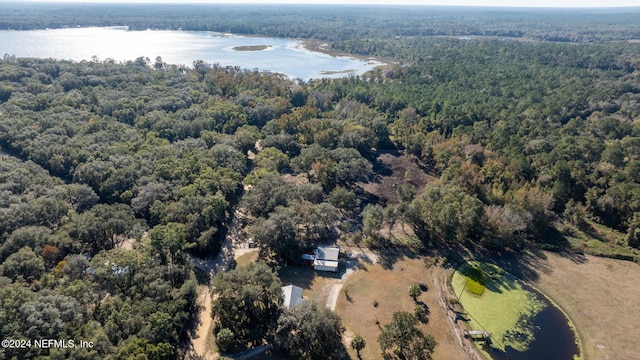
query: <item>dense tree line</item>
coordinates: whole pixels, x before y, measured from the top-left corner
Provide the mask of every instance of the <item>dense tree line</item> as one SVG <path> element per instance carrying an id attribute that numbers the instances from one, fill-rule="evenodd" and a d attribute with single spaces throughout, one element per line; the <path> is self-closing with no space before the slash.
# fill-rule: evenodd
<path id="1" fill-rule="evenodd" d="M 315 245 L 342 238 L 377 247 L 392 246 L 388 232 L 398 222 L 411 227 L 424 247 L 448 243 L 516 250 L 529 246 L 578 247 L 599 254 L 639 260 L 640 207 L 639 52 L 637 45 L 624 43 L 574 44 L 473 39 L 407 37 L 363 39 L 362 33 L 355 33 L 333 44 L 344 51 L 397 58 L 402 64 L 376 69 L 361 76 L 308 82 L 292 81 L 279 75 L 195 62 L 188 68 L 140 58 L 118 64 L 111 60 L 74 62 L 6 57 L 0 61 L 0 150 L 0 197 L 0 333 L 5 338 L 68 336 L 93 340 L 101 346 L 82 350 L 6 350 L 8 358 L 73 357 L 126 358 L 152 352 L 164 359 L 180 355 L 195 296 L 194 275 L 185 253 L 211 257 L 218 253 L 230 211 L 238 207 L 247 213 L 242 233 L 255 238 L 262 258 L 276 267 L 293 262 Z M 284 352 L 315 358 L 290 346 L 306 339 L 290 338 L 292 322 L 313 308 L 281 313 L 275 295 L 261 309 L 269 309 L 269 328 L 260 328 L 234 311 L 219 314 L 218 345 L 236 348 L 278 338 Z M 418 160 L 437 179 L 418 189 L 406 181 L 396 188 L 397 201 L 382 202 L 364 191 L 362 184 L 380 177 L 379 153 L 399 149 Z M 402 357 L 390 325 L 388 335 L 380 340 L 389 356 Z M 429 357 L 430 339 L 416 333 L 409 345 Z M 616 234 L 616 241 L 602 242 L 601 231 Z M 258 287 L 235 291 L 250 298 Z M 400 314 L 397 320 L 412 325 L 413 319 Z M 323 28 L 310 26 L 317 39 Z M 336 320 L 322 315 L 317 323 Z"/>
<path id="2" fill-rule="evenodd" d="M 129 358 L 151 353 L 158 359 L 174 359 L 184 352 L 182 344 L 187 339 L 195 302 L 195 278 L 185 252 L 215 256 L 231 203 L 237 202 L 237 194 L 247 170 L 246 148 L 253 148 L 260 124 L 287 110 L 288 83 L 276 76 L 265 76 L 232 68 L 187 70 L 158 62 L 154 68 L 144 58 L 124 64 L 87 62 L 74 63 L 29 59 L 3 61 L 0 78 L 7 95 L 2 102 L 2 149 L 13 155 L 0 155 L 2 203 L 0 207 L 0 271 L 2 311 L 0 329 L 3 339 L 82 339 L 99 345 L 85 349 L 14 349 L 3 352 L 9 358 L 65 357 Z M 241 77 L 251 92 L 229 100 L 230 93 L 240 91 Z"/>
<path id="3" fill-rule="evenodd" d="M 217 255 L 230 207 L 238 202 L 243 184 L 249 189 L 241 204 L 252 216 L 249 230 L 262 247 L 264 257 L 276 263 L 295 261 L 311 244 L 335 240 L 342 216 L 332 203 L 358 211 L 350 187 L 371 173 L 372 145 L 389 141 L 385 125 L 377 115 L 362 105 L 323 120 L 321 105 L 332 110 L 331 95 L 307 91 L 280 76 L 200 63 L 189 69 L 141 59 L 119 64 L 108 60 L 76 63 L 47 60 L 9 58 L 1 62 L 0 78 L 7 95 L 2 104 L 0 147 L 12 155 L 2 155 L 2 202 L 0 222 L 0 274 L 8 292 L 24 288 L 26 294 L 18 300 L 7 297 L 3 336 L 20 338 L 30 334 L 16 314 L 24 301 L 54 294 L 67 294 L 67 286 L 81 287 L 77 304 L 72 297 L 61 302 L 84 312 L 81 319 L 62 317 L 60 326 L 46 336 L 80 334 L 89 322 L 103 338 L 102 356 L 134 356 L 139 352 L 157 352 L 161 358 L 172 358 L 181 351 L 180 344 L 187 336 L 196 287 L 186 252 L 209 257 Z M 304 141 L 295 128 L 322 126 L 339 137 L 334 140 L 309 130 Z M 233 333 L 237 341 L 257 341 L 264 335 L 244 334 L 227 324 L 221 331 Z M 329 200 L 329 192 L 337 187 L 352 200 L 342 201 L 339 191 Z M 301 183 L 284 182 L 283 173 L 300 179 Z M 9 354 L 29 358 L 49 353 Z M 154 304 L 167 304 L 159 309 Z"/>
<path id="4" fill-rule="evenodd" d="M 332 91 L 349 99 L 355 99 L 384 114 L 392 120 L 389 129 L 392 139 L 433 168 L 440 177 L 442 184 L 432 184 L 405 210 L 407 218 L 424 237 L 442 239 L 457 237 L 456 232 L 461 231 L 459 239 L 478 239 L 491 246 L 519 248 L 529 240 L 545 241 L 553 231 L 557 219 L 563 219 L 587 232 L 592 231 L 587 219 L 627 234 L 626 245 L 634 244 L 638 178 L 634 172 L 638 161 L 636 147 L 638 132 L 637 120 L 640 115 L 638 79 L 638 48 L 627 44 L 577 45 L 508 42 L 489 40 L 415 39 L 416 48 L 400 46 L 405 40 L 386 41 L 383 46 L 398 47 L 413 63 L 408 66 L 374 71 L 354 79 L 315 81 L 316 91 Z M 631 252 L 627 259 L 638 258 Z M 618 244 L 626 243 L 618 236 Z"/>
<path id="5" fill-rule="evenodd" d="M 65 184 L 31 161 L 22 162 L 4 155 L 0 161 L 3 204 L 0 210 L 2 244 L 0 251 L 0 333 L 4 339 L 53 339 L 70 340 L 92 342 L 95 347 L 42 349 L 35 347 L 2 349 L 5 358 L 126 358 L 155 353 L 158 359 L 173 359 L 180 353 L 179 343 L 186 337 L 195 297 L 195 280 L 191 268 L 184 263 L 171 265 L 156 254 L 156 249 L 148 239 L 143 239 L 138 247 L 126 251 L 118 245 L 127 239 L 139 239 L 144 225 L 135 218 L 133 210 L 124 204 L 97 204 L 99 198 L 89 186 L 74 184 Z"/>
<path id="6" fill-rule="evenodd" d="M 538 9 L 393 6 L 281 6 L 193 5 L 186 7 L 169 4 L 142 5 L 138 4 L 82 4 L 23 4 L 10 2 L 0 5 L 0 28 L 22 30 L 84 26 L 128 26 L 131 30 L 166 29 L 201 30 L 293 38 L 309 38 L 332 42 L 359 39 L 388 39 L 394 37 L 411 38 L 429 36 L 491 36 L 509 38 L 527 38 L 546 41 L 563 42 L 597 42 L 640 38 L 640 26 L 637 21 L 638 8 L 604 9 Z"/>

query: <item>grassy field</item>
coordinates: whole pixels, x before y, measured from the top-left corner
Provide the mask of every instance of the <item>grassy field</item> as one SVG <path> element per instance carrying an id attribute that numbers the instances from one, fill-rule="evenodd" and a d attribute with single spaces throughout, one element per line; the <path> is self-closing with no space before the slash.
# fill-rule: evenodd
<path id="1" fill-rule="evenodd" d="M 553 299 L 569 316 L 575 325 L 582 340 L 586 360 L 605 359 L 640 359 L 640 347 L 638 322 L 640 311 L 640 287 L 637 282 L 640 277 L 640 265 L 632 262 L 587 256 L 573 255 L 564 255 L 547 252 L 543 252 L 527 260 L 526 266 L 536 271 L 537 277 L 534 282 L 536 286 Z"/>
<path id="2" fill-rule="evenodd" d="M 390 322 L 393 312 L 400 311 L 413 312 L 414 302 L 408 293 L 409 286 L 414 283 L 425 283 L 430 289 L 418 296 L 417 301 L 425 303 L 430 309 L 429 322 L 420 326 L 425 333 L 433 335 L 438 343 L 434 355 L 434 359 L 447 359 L 456 360 L 468 358 L 460 347 L 445 317 L 444 311 L 438 302 L 438 296 L 433 286 L 433 272 L 444 272 L 440 267 L 426 267 L 424 259 L 412 259 L 404 258 L 396 262 L 392 268 L 385 268 L 378 264 L 366 264 L 362 269 L 358 270 L 347 279 L 338 299 L 336 311 L 343 319 L 343 323 L 347 329 L 345 344 L 349 346 L 351 337 L 358 333 L 364 337 L 367 343 L 365 349 L 361 351 L 362 359 L 382 359 L 380 346 L 377 341 L 382 326 Z M 349 348 L 350 353 L 353 359 L 357 359 L 355 351 Z M 374 307 L 374 301 L 379 305 Z"/>
<path id="3" fill-rule="evenodd" d="M 534 329 L 529 328 L 527 319 L 531 319 L 537 314 L 544 309 L 544 304 L 535 298 L 535 295 L 524 289 L 514 276 L 491 264 L 483 262 L 472 261 L 461 265 L 454 274 L 452 280 L 452 285 L 455 292 L 459 297 L 460 302 L 471 317 L 470 325 L 473 330 L 484 330 L 492 334 L 492 346 L 503 351 L 509 346 L 519 351 L 525 351 L 533 340 Z M 484 291 L 480 297 L 468 289 L 466 285 L 475 283 L 466 275 L 480 273 L 484 275 Z M 521 336 L 514 337 L 508 337 L 507 334 L 514 331 Z"/>

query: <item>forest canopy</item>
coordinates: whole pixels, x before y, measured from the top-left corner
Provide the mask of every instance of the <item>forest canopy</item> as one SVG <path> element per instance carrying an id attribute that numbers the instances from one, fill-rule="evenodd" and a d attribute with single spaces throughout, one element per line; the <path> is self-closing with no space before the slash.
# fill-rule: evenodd
<path id="1" fill-rule="evenodd" d="M 79 62 L 5 57 L 0 62 L 0 331 L 4 338 L 73 336 L 93 341 L 100 346 L 80 351 L 29 349 L 4 350 L 7 358 L 72 357 L 128 358 L 151 352 L 167 360 L 184 354 L 196 296 L 196 276 L 189 256 L 212 257 L 218 254 L 233 212 L 243 210 L 242 236 L 255 239 L 262 259 L 273 268 L 295 263 L 314 246 L 340 240 L 379 249 L 408 245 L 393 236 L 398 227 L 421 249 L 461 245 L 499 252 L 532 248 L 569 249 L 640 262 L 640 49 L 637 44 L 620 41 L 640 38 L 636 12 L 624 10 L 579 11 L 560 24 L 564 9 L 547 22 L 537 22 L 544 10 L 521 17 L 518 23 L 510 22 L 512 11 L 436 9 L 429 14 L 409 8 L 349 8 L 341 14 L 334 9 L 286 7 L 283 12 L 239 7 L 175 7 L 38 5 L 26 13 L 22 4 L 1 4 L 0 28 L 26 29 L 72 26 L 128 25 L 133 29 L 193 29 L 329 40 L 334 51 L 391 58 L 394 63 L 359 76 L 303 82 L 275 74 L 209 64 L 195 59 L 190 67 L 141 58 L 119 63 L 112 60 Z M 297 319 L 295 310 L 278 319 L 279 279 L 269 283 L 268 320 L 272 327 L 251 335 L 252 323 L 240 328 L 222 316 L 217 332 L 228 335 L 226 345 L 234 349 L 276 337 L 287 353 L 298 353 L 289 323 Z M 414 165 L 390 184 L 390 195 L 370 191 L 395 171 L 383 157 L 389 153 Z M 430 339 L 418 336 L 420 349 L 434 350 Z M 297 21 L 313 10 L 316 15 L 303 27 Z M 329 318 L 336 334 L 343 333 L 338 319 Z M 209 16 L 212 10 L 239 16 Z M 262 263 L 258 270 L 271 276 L 270 268 Z M 489 27 L 487 17 L 504 19 Z M 386 336 L 386 351 L 397 352 Z M 230 275 L 217 278 L 224 284 Z"/>

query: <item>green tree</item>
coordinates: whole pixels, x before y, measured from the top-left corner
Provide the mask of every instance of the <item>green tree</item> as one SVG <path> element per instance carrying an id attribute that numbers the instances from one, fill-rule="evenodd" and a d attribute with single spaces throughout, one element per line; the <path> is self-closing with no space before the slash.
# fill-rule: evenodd
<path id="1" fill-rule="evenodd" d="M 370 236 L 378 231 L 382 226 L 384 219 L 384 212 L 383 207 L 377 204 L 369 204 L 364 208 L 362 213 L 363 219 L 363 232 L 365 236 Z"/>
<path id="2" fill-rule="evenodd" d="M 437 344 L 434 338 L 430 335 L 426 335 L 417 327 L 418 321 L 414 316 L 406 312 L 395 312 L 391 322 L 383 327 L 382 331 L 378 338 L 378 341 L 381 347 L 384 359 L 411 360 L 431 360 L 433 352 Z"/>
<path id="3" fill-rule="evenodd" d="M 153 344 L 146 339 L 134 338 L 125 345 L 121 347 L 116 356 L 116 360 L 166 360 L 175 359 L 176 355 L 175 350 L 171 344 L 164 342 Z"/>
<path id="4" fill-rule="evenodd" d="M 419 286 L 420 285 L 413 283 L 415 284 L 410 285 L 408 289 L 409 295 L 409 296 L 413 298 L 414 302 L 417 301 L 417 297 L 422 293 L 422 291 Z"/>
<path id="5" fill-rule="evenodd" d="M 48 295 L 42 294 L 35 299 L 25 303 L 20 306 L 20 312 L 24 329 L 24 335 L 34 338 L 57 338 L 64 334 L 65 330 L 79 325 L 83 320 L 83 314 L 78 311 L 80 304 L 74 298 L 62 295 Z"/>
<path id="6" fill-rule="evenodd" d="M 364 349 L 366 345 L 366 341 L 360 334 L 356 334 L 353 338 L 351 342 L 351 347 L 355 350 L 356 350 L 358 358 L 361 358 L 360 351 Z"/>
<path id="7" fill-rule="evenodd" d="M 480 231 L 480 222 L 483 211 L 482 202 L 476 198 L 465 193 L 463 189 L 457 186 L 432 182 L 427 185 L 423 194 L 412 202 L 409 219 L 417 233 L 425 235 L 429 238 L 450 241 L 461 241 L 478 236 Z"/>
<path id="8" fill-rule="evenodd" d="M 626 240 L 627 244 L 632 247 L 640 248 L 640 212 L 633 213 L 634 214 L 627 231 Z"/>
<path id="9" fill-rule="evenodd" d="M 132 227 L 136 220 L 132 209 L 128 205 L 120 204 L 107 205 L 105 204 L 100 204 L 74 217 L 68 227 L 68 232 L 70 236 L 79 240 L 83 243 L 86 249 L 92 253 L 96 253 L 101 250 L 113 249 L 123 241 L 125 240 L 125 236 Z"/>
<path id="10" fill-rule="evenodd" d="M 427 318 L 427 316 L 429 313 L 428 309 L 427 309 L 426 305 L 422 304 L 416 304 L 414 307 L 414 314 L 417 319 L 424 322 Z"/>
<path id="11" fill-rule="evenodd" d="M 234 351 L 236 343 L 234 334 L 229 328 L 223 328 L 215 334 L 215 339 L 216 345 L 220 351 L 220 352 L 225 353 L 229 353 Z"/>
<path id="12" fill-rule="evenodd" d="M 8 256 L 16 252 L 26 246 L 37 252 L 41 252 L 45 244 L 51 236 L 51 231 L 49 228 L 41 226 L 25 226 L 19 228 L 12 232 L 0 247 L 0 259 L 4 259 Z"/>
<path id="13" fill-rule="evenodd" d="M 279 348 L 286 354 L 300 359 L 321 360 L 329 358 L 338 359 L 342 357 L 344 352 L 342 341 L 342 335 L 345 330 L 338 315 L 324 307 L 319 307 L 313 302 L 304 302 L 283 312 L 278 321 L 276 333 L 276 342 Z"/>
<path id="14" fill-rule="evenodd" d="M 334 206 L 340 209 L 349 211 L 354 209 L 360 204 L 359 200 L 354 192 L 347 189 L 339 186 L 332 190 L 329 194 L 328 201 Z"/>
<path id="15" fill-rule="evenodd" d="M 264 168 L 276 171 L 281 171 L 289 165 L 289 157 L 284 153 L 280 150 L 274 147 L 268 147 L 257 153 L 255 157 L 254 161 L 260 168 Z"/>
<path id="16" fill-rule="evenodd" d="M 214 280 L 212 315 L 215 320 L 214 333 L 218 334 L 222 329 L 227 328 L 235 335 L 233 345 L 238 348 L 243 348 L 249 345 L 261 344 L 263 340 L 270 338 L 273 334 L 279 314 L 279 306 L 282 300 L 282 283 L 274 272 L 265 263 L 259 262 L 218 274 Z"/>
<path id="17" fill-rule="evenodd" d="M 175 264 L 182 265 L 186 259 L 183 252 L 194 245 L 187 243 L 186 234 L 186 228 L 184 224 L 174 223 L 173 222 L 166 225 L 158 225 L 149 231 L 150 245 L 153 252 L 158 255 L 161 262 L 163 264 L 171 266 Z"/>
<path id="18" fill-rule="evenodd" d="M 39 257 L 28 247 L 23 247 L 18 251 L 10 255 L 0 266 L 3 275 L 8 277 L 15 281 L 22 280 L 29 282 L 39 279 L 44 272 L 45 269 L 43 260 Z"/>
<path id="19" fill-rule="evenodd" d="M 410 202 L 415 196 L 416 192 L 415 187 L 409 184 L 400 184 L 396 189 L 396 193 L 399 197 L 402 203 L 403 202 Z M 408 173 L 411 170 L 407 170 Z"/>
<path id="20" fill-rule="evenodd" d="M 252 236 L 259 246 L 261 255 L 264 258 L 272 259 L 279 263 L 285 263 L 297 260 L 304 249 L 304 245 L 297 238 L 297 231 L 293 211 L 289 208 L 279 207 L 270 215 L 268 219 L 260 218 L 254 223 L 251 229 Z"/>

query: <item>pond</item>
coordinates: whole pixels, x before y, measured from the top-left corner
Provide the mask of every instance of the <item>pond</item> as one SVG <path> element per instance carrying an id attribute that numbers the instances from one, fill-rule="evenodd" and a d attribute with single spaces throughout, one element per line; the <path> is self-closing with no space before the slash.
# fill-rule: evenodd
<path id="1" fill-rule="evenodd" d="M 554 360 L 572 360 L 580 355 L 577 337 L 567 317 L 552 301 L 532 287 L 520 281 L 513 276 L 495 265 L 483 262 L 473 261 L 462 265 L 456 271 L 452 279 L 452 285 L 461 304 L 468 313 L 470 318 L 469 325 L 474 330 L 483 330 L 491 333 L 491 342 L 482 347 L 485 354 L 496 360 L 533 360 L 537 359 Z"/>
<path id="2" fill-rule="evenodd" d="M 580 351 L 576 343 L 575 334 L 569 325 L 565 314 L 553 304 L 543 295 L 536 290 L 526 285 L 522 285 L 524 289 L 536 295 L 537 299 L 545 304 L 545 308 L 533 318 L 533 323 L 536 328 L 533 334 L 534 340 L 531 342 L 527 351 L 520 352 L 508 346 L 504 352 L 491 347 L 487 349 L 490 356 L 495 360 L 537 360 L 541 359 L 550 360 L 573 360 L 575 356 L 579 355 Z"/>
<path id="3" fill-rule="evenodd" d="M 286 74 L 290 77 L 303 79 L 341 77 L 363 73 L 383 64 L 375 60 L 331 55 L 305 49 L 300 40 L 281 38 L 249 37 L 211 32 L 158 30 L 130 31 L 125 27 L 94 27 L 19 31 L 0 30 L 0 55 L 14 55 L 18 57 L 50 58 L 79 61 L 84 60 L 90 61 L 95 57 L 99 60 L 112 59 L 119 62 L 133 60 L 140 57 L 147 57 L 153 62 L 159 55 L 165 63 L 191 66 L 195 60 L 201 60 L 206 63 L 235 66 L 252 70 L 269 71 Z"/>

